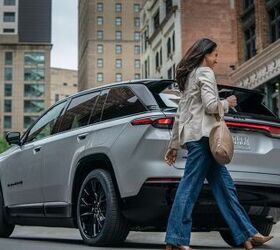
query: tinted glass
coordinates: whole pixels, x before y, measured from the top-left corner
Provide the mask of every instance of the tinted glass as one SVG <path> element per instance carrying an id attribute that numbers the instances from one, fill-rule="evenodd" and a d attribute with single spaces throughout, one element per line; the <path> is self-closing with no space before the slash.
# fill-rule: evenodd
<path id="1" fill-rule="evenodd" d="M 65 102 L 63 102 L 54 107 L 50 110 L 43 116 L 39 119 L 37 123 L 32 127 L 28 134 L 27 140 L 28 142 L 44 138 L 54 133 L 54 130 L 56 122 L 61 112 L 65 105 Z"/>
<path id="2" fill-rule="evenodd" d="M 125 87 L 117 87 L 119 88 L 114 88 L 110 89 L 104 108 L 101 121 L 102 120 L 106 120 L 114 118 L 119 117 L 130 115 L 143 112 L 147 110 L 145 108 L 141 103 L 138 98 L 129 88 Z"/>
<path id="3" fill-rule="evenodd" d="M 88 125 L 89 124 L 89 120 L 94 108 L 100 92 L 96 92 L 73 98 L 73 99 L 70 104 L 65 113 L 62 117 L 62 120 L 59 131 L 64 131 Z"/>
<path id="4" fill-rule="evenodd" d="M 93 111 L 90 118 L 90 122 L 88 123 L 92 124 L 100 121 L 103 108 L 105 102 L 109 91 L 107 90 L 103 91 L 102 91 L 98 98 L 97 102 Z"/>

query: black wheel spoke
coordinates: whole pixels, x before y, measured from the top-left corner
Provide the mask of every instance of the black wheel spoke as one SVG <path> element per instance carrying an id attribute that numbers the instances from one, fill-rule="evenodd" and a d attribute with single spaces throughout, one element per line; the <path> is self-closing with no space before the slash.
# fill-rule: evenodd
<path id="1" fill-rule="evenodd" d="M 82 193 L 80 197 L 79 203 L 80 211 L 79 213 L 82 229 L 84 233 L 88 238 L 92 238 L 97 237 L 102 230 L 105 222 L 106 216 L 105 218 L 106 210 L 106 195 L 103 188 L 101 184 L 96 178 L 91 179 L 84 185 Z"/>

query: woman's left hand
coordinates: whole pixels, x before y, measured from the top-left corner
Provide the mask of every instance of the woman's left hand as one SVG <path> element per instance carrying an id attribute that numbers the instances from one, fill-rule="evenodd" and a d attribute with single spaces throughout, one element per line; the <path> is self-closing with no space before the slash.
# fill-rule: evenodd
<path id="1" fill-rule="evenodd" d="M 177 155 L 177 150 L 175 149 L 168 149 L 165 155 L 165 159 L 164 157 L 166 163 L 170 166 L 175 163 Z"/>

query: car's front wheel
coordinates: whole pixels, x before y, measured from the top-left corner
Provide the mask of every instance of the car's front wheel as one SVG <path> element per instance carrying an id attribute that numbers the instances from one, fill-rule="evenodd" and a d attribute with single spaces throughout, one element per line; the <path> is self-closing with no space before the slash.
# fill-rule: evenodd
<path id="1" fill-rule="evenodd" d="M 9 237 L 12 233 L 14 229 L 15 225 L 11 224 L 8 223 L 5 217 L 4 206 L 4 201 L 2 191 L 0 187 L 0 237 L 5 238 Z"/>
<path id="2" fill-rule="evenodd" d="M 95 246 L 108 246 L 117 245 L 123 242 L 126 238 L 129 232 L 128 224 L 121 214 L 119 202 L 113 182 L 109 172 L 102 169 L 96 169 L 91 172 L 88 175 L 85 179 L 80 189 L 77 205 L 77 219 L 78 225 L 82 238 L 87 244 Z"/>

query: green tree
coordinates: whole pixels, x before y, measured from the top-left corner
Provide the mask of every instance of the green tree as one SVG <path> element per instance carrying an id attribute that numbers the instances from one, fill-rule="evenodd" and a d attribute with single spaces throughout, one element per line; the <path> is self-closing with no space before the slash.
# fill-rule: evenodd
<path id="1" fill-rule="evenodd" d="M 0 153 L 1 153 L 8 149 L 10 146 L 6 141 L 4 138 L 0 137 Z"/>

